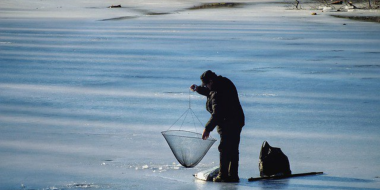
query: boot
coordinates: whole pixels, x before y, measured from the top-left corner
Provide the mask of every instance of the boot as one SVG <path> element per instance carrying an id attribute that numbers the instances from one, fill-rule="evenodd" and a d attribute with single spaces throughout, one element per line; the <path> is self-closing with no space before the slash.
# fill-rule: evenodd
<path id="1" fill-rule="evenodd" d="M 240 181 L 240 178 L 237 176 L 229 176 L 228 180 L 226 181 L 231 182 L 232 182 L 236 183 Z"/>
<path id="2" fill-rule="evenodd" d="M 229 171 L 229 181 L 232 182 L 238 182 L 240 181 L 238 173 L 239 161 L 238 162 L 239 158 L 238 157 L 234 157 L 230 164 Z"/>
<path id="3" fill-rule="evenodd" d="M 214 178 L 213 177 L 213 182 L 228 182 L 229 181 L 228 177 L 220 175 L 219 173 L 218 176 Z"/>

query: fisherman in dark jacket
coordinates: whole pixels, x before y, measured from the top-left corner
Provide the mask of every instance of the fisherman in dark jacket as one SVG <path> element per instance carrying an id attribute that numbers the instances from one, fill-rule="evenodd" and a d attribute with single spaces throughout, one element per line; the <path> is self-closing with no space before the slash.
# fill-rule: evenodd
<path id="1" fill-rule="evenodd" d="M 220 170 L 218 176 L 214 178 L 214 182 L 238 182 L 239 180 L 238 172 L 239 158 L 239 152 L 240 134 L 245 121 L 243 110 L 240 103 L 235 85 L 226 77 L 218 76 L 212 71 L 208 70 L 201 75 L 202 86 L 193 85 L 189 88 L 207 97 L 206 108 L 211 114 L 211 116 L 205 127 L 202 137 L 203 139 L 207 139 L 211 131 L 217 126 L 217 131 L 220 135 L 221 139 L 218 149 L 220 153 Z"/>

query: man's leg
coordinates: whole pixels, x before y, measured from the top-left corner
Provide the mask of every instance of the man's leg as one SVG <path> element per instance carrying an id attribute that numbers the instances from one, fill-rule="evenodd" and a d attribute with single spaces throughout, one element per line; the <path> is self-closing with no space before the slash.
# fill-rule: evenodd
<path id="1" fill-rule="evenodd" d="M 231 160 L 229 170 L 229 174 L 231 181 L 235 181 L 235 182 L 239 181 L 238 169 L 239 165 L 239 150 L 240 138 L 241 128 L 239 128 L 231 132 L 231 152 L 230 150 L 231 156 Z"/>
<path id="2" fill-rule="evenodd" d="M 220 167 L 218 176 L 216 180 L 218 182 L 226 181 L 228 177 L 230 162 L 230 156 L 228 148 L 229 149 L 228 144 L 229 146 L 228 139 L 225 134 L 220 134 L 220 143 L 218 147 L 219 153 L 220 151 Z"/>

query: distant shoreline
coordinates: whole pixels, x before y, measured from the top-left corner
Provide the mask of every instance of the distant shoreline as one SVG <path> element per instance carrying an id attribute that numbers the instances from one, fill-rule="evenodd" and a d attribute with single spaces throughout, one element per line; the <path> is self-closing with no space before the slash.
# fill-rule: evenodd
<path id="1" fill-rule="evenodd" d="M 376 4 L 369 6 L 367 1 L 351 1 L 353 2 L 338 1 L 324 2 L 316 0 L 312 0 L 308 2 L 297 2 L 300 4 L 294 3 L 289 3 L 289 7 L 295 10 L 306 10 L 306 9 L 325 12 L 336 18 L 348 19 L 358 21 L 373 22 L 380 23 L 380 7 Z M 305 9 L 304 7 L 310 7 Z M 326 7 L 327 11 L 324 10 Z"/>

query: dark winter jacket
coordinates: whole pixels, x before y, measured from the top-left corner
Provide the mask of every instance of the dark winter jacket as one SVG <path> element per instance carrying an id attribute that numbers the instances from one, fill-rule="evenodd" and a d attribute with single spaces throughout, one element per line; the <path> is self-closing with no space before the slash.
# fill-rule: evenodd
<path id="1" fill-rule="evenodd" d="M 211 91 L 205 87 L 197 87 L 197 93 L 207 96 L 206 108 L 211 114 L 211 116 L 205 127 L 207 131 L 212 131 L 218 125 L 218 133 L 222 130 L 220 127 L 224 126 L 243 127 L 245 123 L 245 117 L 239 100 L 237 91 L 235 86 L 227 77 L 218 76 L 214 81 L 213 88 Z"/>

